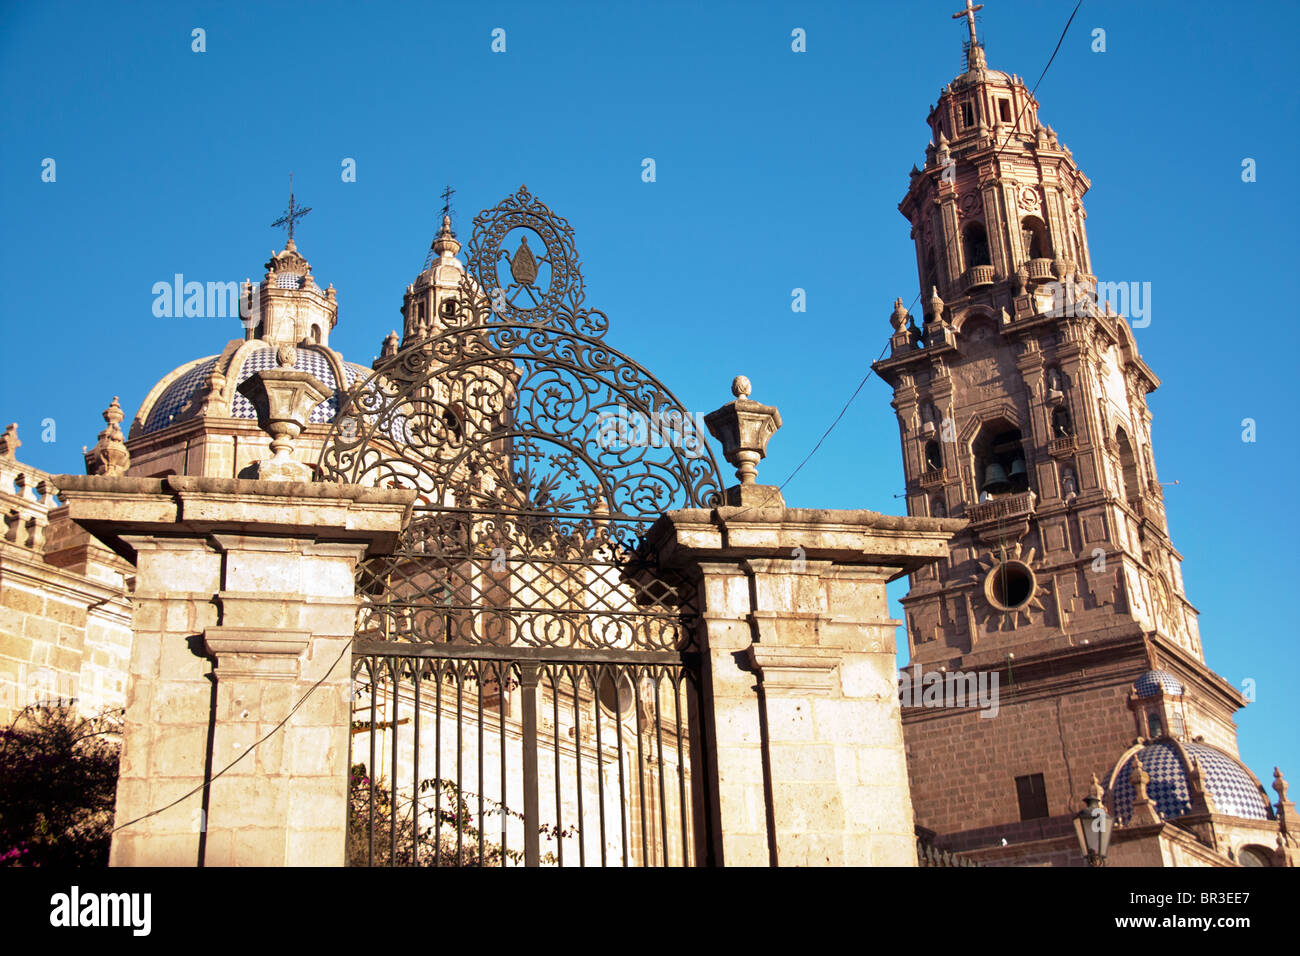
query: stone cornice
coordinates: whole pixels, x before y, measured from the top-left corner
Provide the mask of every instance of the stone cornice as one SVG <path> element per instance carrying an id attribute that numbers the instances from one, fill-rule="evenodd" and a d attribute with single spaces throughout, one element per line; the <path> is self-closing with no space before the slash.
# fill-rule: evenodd
<path id="1" fill-rule="evenodd" d="M 185 476 L 150 478 L 85 476 L 57 476 L 60 493 L 68 500 L 70 518 L 129 561 L 135 561 L 135 550 L 125 536 L 180 532 L 198 535 L 251 532 L 258 535 L 312 537 L 322 541 L 355 541 L 368 543 L 374 554 L 392 549 L 409 516 L 416 494 L 415 490 L 366 488 L 358 485 Z"/>
<path id="2" fill-rule="evenodd" d="M 808 561 L 827 560 L 840 564 L 877 566 L 898 571 L 893 578 L 947 557 L 950 538 L 966 526 L 965 520 L 893 516 L 865 510 L 844 510 L 722 507 L 713 509 L 686 509 L 665 513 L 654 524 L 646 537 L 666 566 L 681 566 L 700 556 L 719 557 L 771 557 L 790 558 L 793 553 Z"/>

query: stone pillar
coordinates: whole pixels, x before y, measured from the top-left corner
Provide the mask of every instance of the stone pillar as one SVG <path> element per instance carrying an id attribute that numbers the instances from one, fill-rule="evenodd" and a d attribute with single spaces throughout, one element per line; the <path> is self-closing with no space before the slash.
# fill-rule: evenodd
<path id="1" fill-rule="evenodd" d="M 756 467 L 781 419 L 775 408 L 752 401 L 750 381 L 740 375 L 732 385 L 737 400 L 705 417 L 740 479 L 717 508 L 670 511 L 647 534 L 661 567 L 675 569 L 697 582 L 700 600 L 701 702 L 695 717 L 699 747 L 693 754 L 693 778 L 699 805 L 706 808 L 700 857 L 719 865 L 916 865 L 915 837 L 898 695 L 894 631 L 900 622 L 889 618 L 885 583 L 946 556 L 948 539 L 966 522 L 924 517 L 893 517 L 871 512 L 787 508 L 779 488 L 756 483 Z"/>
<path id="2" fill-rule="evenodd" d="M 708 758 L 696 780 L 709 811 L 707 857 L 722 865 L 915 865 L 915 839 L 898 697 L 894 631 L 900 622 L 889 618 L 885 582 L 946 555 L 946 542 L 964 522 L 946 519 L 889 517 L 868 511 L 832 511 L 786 508 L 776 488 L 748 486 L 773 495 L 771 507 L 733 506 L 667 513 L 649 535 L 663 566 L 679 569 L 697 580 L 702 603 L 702 728 Z"/>
<path id="3" fill-rule="evenodd" d="M 161 479 L 64 476 L 57 480 L 73 519 L 137 566 L 131 657 L 115 823 L 111 865 L 343 865 L 345 857 L 350 698 L 350 648 L 356 619 L 355 566 L 367 554 L 391 549 L 408 515 L 414 492 L 344 485 L 173 476 Z"/>

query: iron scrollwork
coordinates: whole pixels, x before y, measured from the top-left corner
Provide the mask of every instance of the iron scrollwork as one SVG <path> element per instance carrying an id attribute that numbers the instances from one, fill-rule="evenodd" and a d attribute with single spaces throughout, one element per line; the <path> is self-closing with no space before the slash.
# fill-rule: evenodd
<path id="1" fill-rule="evenodd" d="M 604 342 L 608 319 L 585 305 L 585 289 L 570 225 L 521 187 L 517 193 L 477 216 L 467 250 L 468 268 L 452 305 L 439 312 L 439 324 L 429 336 L 406 343 L 349 392 L 321 456 L 321 479 L 418 490 L 417 507 L 396 554 L 370 561 L 359 571 L 361 590 L 369 596 L 362 629 L 369 637 L 390 640 L 548 647 L 681 649 L 689 639 L 694 600 L 689 585 L 657 569 L 640 542 L 651 522 L 666 509 L 716 505 L 722 485 L 718 466 L 693 417 L 648 370 Z"/>

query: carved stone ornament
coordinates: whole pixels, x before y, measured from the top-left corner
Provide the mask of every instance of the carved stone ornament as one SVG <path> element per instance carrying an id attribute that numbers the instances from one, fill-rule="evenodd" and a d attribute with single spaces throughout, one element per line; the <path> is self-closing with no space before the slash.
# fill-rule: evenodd
<path id="1" fill-rule="evenodd" d="M 102 413 L 107 427 L 99 433 L 97 443 L 85 456 L 88 475 L 120 476 L 125 474 L 130 464 L 130 458 L 125 442 L 125 437 L 120 427 L 124 414 L 115 395 L 107 409 Z"/>
<path id="2" fill-rule="evenodd" d="M 746 376 L 736 376 L 732 384 L 732 392 L 736 397 L 734 401 L 705 416 L 705 423 L 710 433 L 722 443 L 724 458 L 736 468 L 737 477 L 742 485 L 751 485 L 756 482 L 757 464 L 765 455 L 768 441 L 782 425 L 780 413 L 775 407 L 763 405 L 749 398 L 753 387 Z"/>
<path id="3" fill-rule="evenodd" d="M 293 443 L 306 425 L 313 409 L 332 395 L 334 391 L 308 372 L 294 370 L 291 366 L 297 354 L 293 347 L 285 345 L 278 349 L 276 356 L 281 368 L 256 372 L 237 387 L 253 405 L 257 413 L 259 427 L 271 435 L 272 458 L 256 463 L 254 470 L 258 479 L 284 481 L 312 481 L 312 472 L 310 466 L 292 459 Z"/>

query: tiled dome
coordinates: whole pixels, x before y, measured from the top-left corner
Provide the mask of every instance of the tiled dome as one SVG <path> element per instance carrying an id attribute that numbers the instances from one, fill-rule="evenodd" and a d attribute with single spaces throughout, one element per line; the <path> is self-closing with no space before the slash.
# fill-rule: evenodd
<path id="1" fill-rule="evenodd" d="M 1222 751 L 1205 744 L 1161 739 L 1146 745 L 1123 760 L 1112 776 L 1111 792 L 1115 814 L 1121 823 L 1126 823 L 1131 816 L 1135 789 L 1130 777 L 1134 756 L 1140 760 L 1143 770 L 1151 776 L 1146 791 L 1162 817 L 1171 820 L 1191 810 L 1190 761 L 1194 758 L 1199 764 L 1206 788 L 1213 800 L 1217 812 L 1242 818 L 1264 820 L 1273 819 L 1272 810 L 1260 785 L 1239 761 Z"/>
<path id="2" fill-rule="evenodd" d="M 1162 691 L 1166 694 L 1182 696 L 1185 692 L 1185 688 L 1175 675 L 1168 671 L 1155 669 L 1144 672 L 1134 683 L 1134 690 L 1138 698 L 1154 697 Z"/>
<path id="3" fill-rule="evenodd" d="M 155 402 L 144 423 L 142 432 L 146 434 L 163 428 L 171 423 L 194 394 L 204 387 L 217 361 L 218 355 L 201 360 L 171 384 Z"/>
<path id="4" fill-rule="evenodd" d="M 216 356 L 201 360 L 184 372 L 164 390 L 149 411 L 140 433 L 147 434 L 166 427 L 178 418 L 188 402 L 206 390 L 209 379 L 220 357 Z M 336 393 L 314 408 L 308 423 L 325 423 L 333 421 L 338 409 L 339 387 L 333 365 L 323 350 L 301 346 L 296 349 L 295 369 L 311 373 Z M 276 348 L 267 346 L 246 353 L 236 377 L 236 386 L 258 371 L 276 369 Z M 251 403 L 236 390 L 233 395 L 229 415 L 234 418 L 255 419 L 256 413 Z M 344 383 L 342 388 L 347 389 L 370 373 L 369 368 L 343 361 Z"/>

